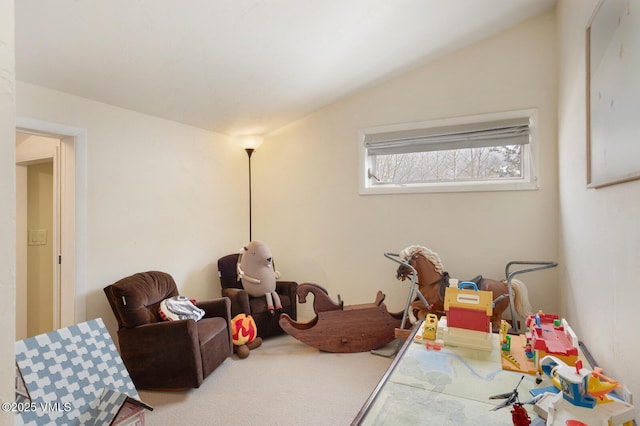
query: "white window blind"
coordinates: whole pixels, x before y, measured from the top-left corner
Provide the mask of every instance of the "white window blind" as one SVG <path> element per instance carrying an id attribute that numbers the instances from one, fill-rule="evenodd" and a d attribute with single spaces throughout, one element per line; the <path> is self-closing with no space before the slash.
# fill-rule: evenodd
<path id="1" fill-rule="evenodd" d="M 487 147 L 510 145 L 528 145 L 530 130 L 528 117 L 517 118 L 479 123 L 462 124 L 428 128 L 404 130 L 366 134 L 363 139 L 368 155 L 386 155 L 419 152 Z"/>

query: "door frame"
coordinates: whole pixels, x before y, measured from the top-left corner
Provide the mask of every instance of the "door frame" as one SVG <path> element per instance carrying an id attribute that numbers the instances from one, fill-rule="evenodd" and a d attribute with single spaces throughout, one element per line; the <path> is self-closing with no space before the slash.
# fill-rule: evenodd
<path id="1" fill-rule="evenodd" d="M 60 246 L 61 261 L 60 266 L 60 298 L 59 309 L 60 327 L 66 327 L 85 320 L 86 316 L 86 293 L 87 255 L 87 172 L 87 130 L 70 126 L 19 116 L 16 120 L 16 132 L 45 136 L 60 139 L 60 233 L 61 237 Z"/>

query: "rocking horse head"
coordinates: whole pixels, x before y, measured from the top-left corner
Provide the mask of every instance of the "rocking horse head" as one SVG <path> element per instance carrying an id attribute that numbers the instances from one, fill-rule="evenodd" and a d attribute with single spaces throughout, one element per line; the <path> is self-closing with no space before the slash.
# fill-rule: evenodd
<path id="1" fill-rule="evenodd" d="M 449 275 L 445 271 L 439 255 L 426 247 L 415 245 L 406 248 L 400 252 L 399 256 L 406 264 L 401 264 L 398 268 L 396 273 L 397 279 L 404 280 L 416 271 L 417 273 L 417 281 L 419 290 L 431 306 L 425 307 L 429 311 L 442 311 L 444 308 L 444 299 L 445 291 L 449 284 Z"/>

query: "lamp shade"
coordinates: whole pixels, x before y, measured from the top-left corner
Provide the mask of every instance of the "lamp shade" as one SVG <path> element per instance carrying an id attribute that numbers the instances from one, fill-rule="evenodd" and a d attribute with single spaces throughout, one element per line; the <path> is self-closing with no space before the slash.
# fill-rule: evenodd
<path id="1" fill-rule="evenodd" d="M 254 135 L 244 135 L 246 136 L 241 136 L 239 139 L 241 145 L 243 149 L 251 149 L 255 150 L 256 149 L 261 145 L 263 141 L 263 137 L 262 136 Z"/>

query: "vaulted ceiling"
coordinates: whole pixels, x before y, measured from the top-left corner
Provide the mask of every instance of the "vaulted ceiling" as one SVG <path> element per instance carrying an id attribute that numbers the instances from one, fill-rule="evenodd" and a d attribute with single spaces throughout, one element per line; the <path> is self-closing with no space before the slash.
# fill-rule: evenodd
<path id="1" fill-rule="evenodd" d="M 553 8 L 557 0 L 149 0 L 59 0 L 53 1 L 21 0 L 16 2 L 16 76 L 19 80 L 159 117 L 227 134 L 265 134 L 357 91 L 395 76 L 489 36 Z"/>

